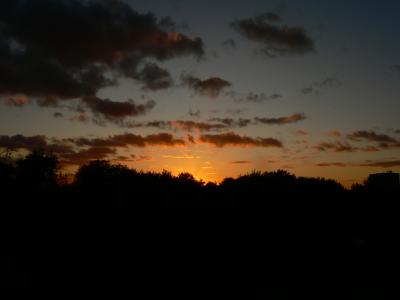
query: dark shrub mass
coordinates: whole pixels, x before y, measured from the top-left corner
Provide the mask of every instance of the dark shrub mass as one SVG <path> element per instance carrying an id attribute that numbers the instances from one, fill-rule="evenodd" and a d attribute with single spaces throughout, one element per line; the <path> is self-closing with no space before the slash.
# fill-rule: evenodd
<path id="1" fill-rule="evenodd" d="M 255 172 L 234 178 L 227 178 L 219 184 L 200 182 L 186 172 L 175 177 L 166 171 L 159 173 L 137 171 L 122 165 L 114 165 L 104 160 L 95 160 L 80 167 L 72 181 L 59 173 L 57 157 L 42 151 L 36 151 L 16 161 L 4 156 L 0 161 L 0 187 L 3 194 L 1 202 L 7 216 L 6 223 L 12 226 L 7 231 L 12 254 L 10 260 L 19 278 L 23 276 L 32 282 L 57 282 L 57 277 L 37 275 L 40 270 L 50 275 L 62 271 L 63 276 L 85 281 L 88 273 L 95 280 L 104 280 L 106 274 L 114 274 L 112 280 L 125 280 L 126 272 L 138 274 L 145 284 L 151 284 L 156 276 L 166 276 L 161 282 L 171 288 L 169 272 L 178 272 L 179 283 L 190 289 L 206 292 L 206 287 L 197 281 L 205 274 L 210 281 L 218 281 L 222 275 L 227 281 L 253 287 L 243 295 L 254 297 L 276 291 L 283 295 L 287 289 L 280 289 L 278 284 L 299 283 L 300 278 L 321 286 L 328 283 L 324 274 L 340 278 L 341 284 L 370 295 L 381 295 L 381 289 L 374 290 L 379 283 L 388 279 L 386 268 L 394 268 L 393 262 L 398 253 L 397 217 L 399 196 L 399 189 L 392 186 L 389 190 L 376 189 L 377 179 L 373 177 L 349 190 L 331 179 L 298 177 L 283 170 L 272 172 Z M 324 296 L 339 290 L 337 284 L 334 290 L 325 289 Z M 269 279 L 261 281 L 260 270 Z M 80 273 L 81 268 L 89 268 L 87 272 Z M 180 287 L 172 290 L 183 292 Z"/>

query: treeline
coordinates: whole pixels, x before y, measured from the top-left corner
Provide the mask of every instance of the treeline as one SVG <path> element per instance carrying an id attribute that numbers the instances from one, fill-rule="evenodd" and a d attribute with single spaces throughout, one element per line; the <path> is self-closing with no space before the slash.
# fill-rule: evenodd
<path id="1" fill-rule="evenodd" d="M 272 172 L 254 172 L 234 178 L 226 178 L 219 184 L 196 180 L 190 173 L 181 173 L 177 177 L 166 171 L 160 173 L 139 171 L 120 164 L 112 164 L 107 161 L 100 160 L 92 161 L 80 167 L 71 179 L 60 171 L 58 157 L 42 151 L 35 151 L 16 161 L 4 156 L 0 161 L 0 184 L 4 194 L 19 195 L 24 194 L 32 196 L 37 195 L 43 197 L 54 197 L 74 199 L 81 197 L 86 200 L 101 199 L 107 199 L 117 201 L 122 199 L 131 199 L 137 203 L 152 202 L 174 203 L 181 202 L 185 204 L 213 201 L 213 205 L 219 202 L 227 202 L 258 203 L 268 201 L 275 203 L 283 200 L 302 201 L 319 199 L 324 200 L 362 199 L 382 197 L 387 194 L 397 195 L 399 190 L 378 190 L 366 180 L 363 184 L 354 185 L 351 189 L 347 189 L 337 182 L 331 179 L 298 177 L 283 170 L 279 170 Z"/>
<path id="2" fill-rule="evenodd" d="M 388 271 L 399 253 L 398 244 L 398 190 L 383 192 L 367 182 L 349 189 L 330 179 L 297 177 L 283 170 L 272 172 L 255 172 L 235 178 L 228 178 L 219 184 L 200 182 L 187 172 L 174 177 L 169 172 L 155 173 L 138 171 L 104 161 L 93 161 L 80 167 L 71 180 L 60 173 L 58 157 L 40 151 L 36 151 L 19 160 L 3 159 L 0 163 L 1 210 L 6 226 L 6 232 L 18 275 L 23 274 L 30 280 L 38 277 L 36 270 L 42 270 L 44 261 L 51 265 L 49 273 L 63 269 L 86 282 L 85 273 L 76 272 L 85 264 L 92 270 L 109 270 L 113 274 L 119 274 L 103 262 L 105 258 L 113 261 L 113 266 L 125 266 L 131 262 L 135 264 L 129 271 L 139 269 L 140 277 L 154 276 L 153 270 L 163 270 L 161 277 L 169 278 L 171 270 L 182 273 L 179 285 L 192 285 L 190 273 L 203 274 L 212 282 L 219 282 L 222 276 L 229 281 L 237 278 L 252 285 L 255 294 L 265 295 L 267 282 L 274 287 L 283 277 L 303 278 L 307 272 L 315 275 L 310 288 L 326 283 L 323 274 L 338 274 L 336 278 L 356 289 L 356 296 L 362 291 L 369 295 L 375 291 L 382 297 L 382 289 L 374 289 L 379 280 L 387 283 L 393 271 Z M 332 290 L 326 289 L 324 295 L 329 294 Z"/>

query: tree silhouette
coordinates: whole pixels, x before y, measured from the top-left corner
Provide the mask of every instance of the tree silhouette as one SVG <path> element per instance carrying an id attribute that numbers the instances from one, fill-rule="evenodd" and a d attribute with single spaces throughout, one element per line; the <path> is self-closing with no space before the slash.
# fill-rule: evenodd
<path id="1" fill-rule="evenodd" d="M 59 165 L 58 158 L 54 155 L 46 152 L 42 150 L 37 150 L 29 154 L 25 157 L 17 161 L 18 174 L 18 178 L 19 184 L 23 186 L 23 188 L 31 189 L 41 191 L 52 190 L 57 187 L 57 172 L 59 169 Z"/>

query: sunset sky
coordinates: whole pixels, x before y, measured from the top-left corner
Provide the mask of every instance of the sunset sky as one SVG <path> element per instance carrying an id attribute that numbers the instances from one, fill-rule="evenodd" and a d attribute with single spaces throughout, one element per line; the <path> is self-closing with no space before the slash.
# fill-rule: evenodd
<path id="1" fill-rule="evenodd" d="M 94 159 L 106 159 L 141 170 L 189 172 L 199 179 L 215 181 L 256 170 L 265 171 L 284 169 L 296 175 L 333 178 L 347 186 L 364 179 L 371 173 L 400 170 L 400 1 L 312 0 L 305 1 L 239 0 L 219 1 L 169 0 L 101 0 L 93 1 L 57 0 L 17 0 L 0 2 L 0 149 L 15 150 L 16 154 L 40 148 L 52 151 L 59 156 L 64 168 L 71 172 L 80 165 Z"/>

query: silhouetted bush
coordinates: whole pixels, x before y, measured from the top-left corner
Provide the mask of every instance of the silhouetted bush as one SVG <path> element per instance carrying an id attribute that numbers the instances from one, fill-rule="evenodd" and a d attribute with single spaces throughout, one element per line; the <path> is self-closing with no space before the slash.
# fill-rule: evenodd
<path id="1" fill-rule="evenodd" d="M 261 279 L 258 274 L 270 269 L 274 279 L 291 269 L 295 278 L 311 271 L 318 275 L 322 270 L 340 273 L 340 278 L 354 285 L 356 281 L 370 285 L 374 274 L 384 274 L 383 266 L 391 266 L 392 261 L 398 254 L 396 246 L 398 242 L 398 191 L 392 189 L 390 195 L 376 192 L 369 181 L 355 185 L 349 190 L 333 180 L 299 177 L 282 170 L 271 172 L 254 172 L 234 178 L 226 178 L 219 184 L 201 182 L 186 172 L 174 177 L 170 172 L 141 172 L 105 161 L 92 161 L 80 167 L 70 184 L 61 184 L 57 157 L 42 151 L 36 151 L 15 162 L 8 159 L 0 160 L 0 182 L 3 193 L 2 203 L 15 203 L 15 208 L 5 210 L 10 218 L 9 224 L 14 228 L 19 264 L 34 270 L 41 268 L 41 262 L 58 249 L 65 249 L 62 268 L 80 269 L 75 263 L 82 260 L 80 251 L 89 245 L 94 245 L 85 257 L 84 264 L 89 257 L 93 262 L 92 269 L 103 268 L 102 261 L 110 252 L 117 265 L 125 266 L 128 260 L 144 261 L 144 270 L 152 270 L 148 262 L 167 271 L 163 276 L 170 276 L 169 272 L 180 267 L 188 269 L 203 270 L 218 283 L 217 266 L 229 274 L 243 273 L 251 283 Z M 102 249 L 104 254 L 96 256 L 98 249 Z"/>

